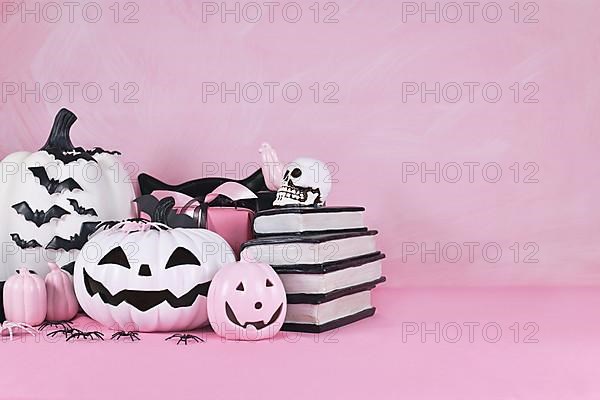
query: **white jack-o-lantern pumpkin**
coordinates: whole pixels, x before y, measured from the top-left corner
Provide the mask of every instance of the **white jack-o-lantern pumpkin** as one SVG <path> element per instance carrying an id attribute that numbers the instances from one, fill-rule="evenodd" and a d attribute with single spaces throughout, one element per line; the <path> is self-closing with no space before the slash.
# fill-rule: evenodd
<path id="1" fill-rule="evenodd" d="M 165 225 L 141 221 L 121 223 L 107 230 L 101 230 L 92 236 L 79 255 L 75 264 L 74 277 L 75 292 L 82 309 L 92 318 L 110 328 L 145 332 L 187 330 L 204 325 L 208 322 L 206 299 L 210 281 L 222 265 L 235 260 L 234 252 L 224 239 L 215 233 L 202 229 L 169 228 Z"/>
<path id="2" fill-rule="evenodd" d="M 50 135 L 45 145 L 37 152 L 17 152 L 9 155 L 0 164 L 2 183 L 0 187 L 0 234 L 3 259 L 0 265 L 0 280 L 4 280 L 23 265 L 43 276 L 48 272 L 48 262 L 55 262 L 62 266 L 75 260 L 77 254 L 100 220 L 121 220 L 135 216 L 132 201 L 135 197 L 133 187 L 128 175 L 118 161 L 118 152 L 109 152 L 98 148 L 87 150 L 73 146 L 69 137 L 70 129 L 77 118 L 70 110 L 61 109 L 57 115 Z"/>

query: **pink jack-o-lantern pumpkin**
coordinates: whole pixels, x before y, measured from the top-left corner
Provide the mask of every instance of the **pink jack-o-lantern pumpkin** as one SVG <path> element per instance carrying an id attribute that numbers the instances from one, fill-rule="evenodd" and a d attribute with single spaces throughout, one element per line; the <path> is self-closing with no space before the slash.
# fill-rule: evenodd
<path id="1" fill-rule="evenodd" d="M 45 284 L 43 279 L 38 275 L 29 271 L 25 266 L 17 271 L 17 273 L 9 277 L 4 286 L 3 291 L 3 297 L 6 320 L 12 322 L 33 325 L 39 325 L 45 320 L 47 308 L 47 297 Z"/>
<path id="2" fill-rule="evenodd" d="M 72 279 L 67 272 L 60 269 L 56 263 L 48 263 L 50 271 L 45 278 L 45 283 L 47 295 L 47 312 L 46 319 L 50 321 L 67 321 L 72 319 L 77 313 L 79 306 L 76 298 Z"/>
<path id="3" fill-rule="evenodd" d="M 227 339 L 244 340 L 259 340 L 273 337 L 281 328 L 285 319 L 287 304 L 285 291 L 282 282 L 274 270 L 269 265 L 260 263 L 239 262 L 225 265 L 214 277 L 208 292 L 208 316 L 212 327 L 218 335 Z"/>

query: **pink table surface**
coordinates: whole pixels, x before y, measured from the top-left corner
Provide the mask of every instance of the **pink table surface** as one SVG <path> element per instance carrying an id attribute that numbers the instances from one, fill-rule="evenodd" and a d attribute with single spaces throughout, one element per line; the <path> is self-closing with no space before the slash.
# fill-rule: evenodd
<path id="1" fill-rule="evenodd" d="M 282 398 L 291 399 L 321 398 L 424 399 L 496 399 L 500 400 L 537 399 L 600 399 L 600 354 L 598 312 L 600 305 L 600 290 L 590 288 L 547 288 L 397 289 L 383 286 L 377 289 L 374 301 L 379 308 L 375 317 L 329 333 L 318 335 L 283 333 L 271 342 L 224 342 L 207 330 L 199 333 L 207 342 L 186 347 L 163 341 L 165 334 L 141 334 L 142 341 L 134 343 L 104 342 L 65 343 L 62 338 L 53 342 L 43 337 L 1 342 L 0 397 L 4 399 L 122 398 L 219 399 L 243 398 L 250 399 Z M 423 323 L 433 332 L 422 337 L 407 332 Z M 79 317 L 76 325 L 83 326 L 92 323 L 87 317 Z M 434 332 L 436 322 L 440 324 L 438 344 Z M 493 344 L 498 326 L 503 335 Z M 515 338 L 515 322 L 519 323 L 519 337 Z M 467 326 L 470 322 L 474 328 L 471 339 Z M 456 325 L 462 327 L 462 336 L 457 337 Z"/>

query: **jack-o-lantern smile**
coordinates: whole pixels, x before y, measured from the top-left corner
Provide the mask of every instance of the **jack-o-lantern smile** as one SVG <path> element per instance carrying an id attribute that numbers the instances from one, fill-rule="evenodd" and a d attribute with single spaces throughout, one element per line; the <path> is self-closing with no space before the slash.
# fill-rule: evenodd
<path id="1" fill-rule="evenodd" d="M 239 322 L 234 312 L 228 302 L 225 302 L 225 308 L 226 314 L 229 320 L 234 324 L 242 328 L 246 329 L 249 325 L 253 326 L 258 330 L 262 329 L 274 323 L 279 317 L 282 311 L 283 307 L 283 303 L 279 306 L 268 322 L 261 321 L 247 322 L 243 324 Z"/>
<path id="2" fill-rule="evenodd" d="M 141 311 L 147 311 L 165 301 L 173 308 L 188 307 L 195 303 L 197 296 L 207 296 L 210 282 L 201 283 L 195 286 L 182 296 L 177 298 L 169 289 L 155 290 L 136 290 L 126 289 L 113 294 L 101 283 L 91 277 L 85 269 L 83 271 L 83 282 L 88 293 L 92 297 L 98 294 L 104 303 L 115 307 L 124 302 L 136 308 Z M 197 257 L 188 250 L 182 247 L 178 247 L 171 255 L 165 269 L 172 268 L 181 265 L 193 265 L 200 266 L 200 262 Z M 119 246 L 111 250 L 99 261 L 98 265 L 117 265 L 127 269 L 131 269 L 127 256 L 121 247 Z M 149 264 L 142 264 L 139 269 L 138 276 L 152 276 Z"/>
<path id="3" fill-rule="evenodd" d="M 113 295 L 103 284 L 90 277 L 85 269 L 83 272 L 85 288 L 91 297 L 98 293 L 104 303 L 115 307 L 124 302 L 129 304 L 142 312 L 149 310 L 165 301 L 174 308 L 187 307 L 191 306 L 196 300 L 198 296 L 205 296 L 206 298 L 210 282 L 198 284 L 185 294 L 179 297 L 175 296 L 170 290 L 166 289 L 154 291 L 128 290 L 130 289 L 122 290 Z"/>
<path id="4" fill-rule="evenodd" d="M 199 283 L 183 295 L 179 297 L 175 296 L 169 289 L 155 290 L 136 290 L 126 289 L 113 294 L 100 282 L 92 278 L 84 268 L 83 273 L 83 281 L 88 294 L 92 297 L 97 293 L 106 305 L 117 306 L 124 302 L 129 304 L 142 312 L 149 310 L 165 301 L 174 308 L 189 307 L 195 302 L 197 297 L 201 295 L 206 298 L 210 282 Z M 179 246 L 171 255 L 165 267 L 167 269 L 182 265 L 190 265 L 201 266 L 200 261 L 188 250 Z M 131 269 L 127 256 L 122 248 L 119 246 L 113 249 L 109 252 L 99 261 L 98 265 L 116 265 L 127 269 Z M 141 264 L 137 275 L 144 277 L 151 277 L 152 273 L 149 264 Z"/>

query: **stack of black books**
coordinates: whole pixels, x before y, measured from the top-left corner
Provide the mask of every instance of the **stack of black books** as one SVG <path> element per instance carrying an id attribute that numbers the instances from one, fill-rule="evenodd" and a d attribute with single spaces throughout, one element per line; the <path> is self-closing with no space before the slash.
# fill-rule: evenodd
<path id="1" fill-rule="evenodd" d="M 386 256 L 377 250 L 375 238 L 377 231 L 370 230 L 365 226 L 363 217 L 365 209 L 361 207 L 285 207 L 265 210 L 258 213 L 254 221 L 254 231 L 257 238 L 242 244 L 242 258 L 272 265 L 282 280 L 287 293 L 288 307 L 283 330 L 317 333 L 340 327 L 373 315 L 375 311 L 371 301 L 371 290 L 386 279 L 382 275 L 382 259 Z"/>

